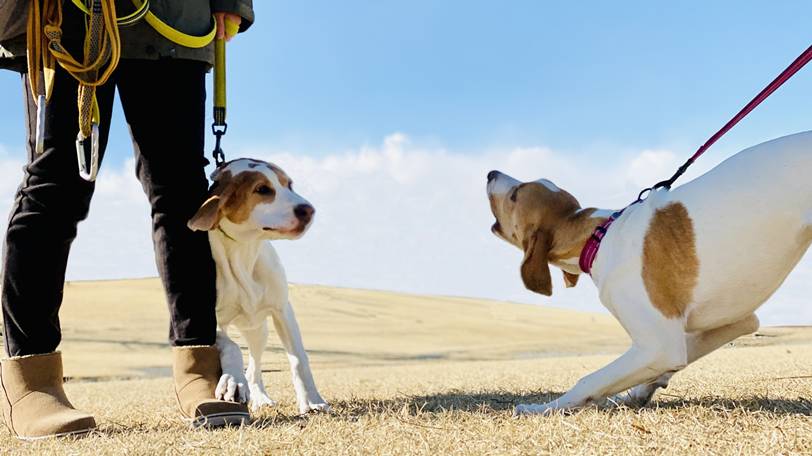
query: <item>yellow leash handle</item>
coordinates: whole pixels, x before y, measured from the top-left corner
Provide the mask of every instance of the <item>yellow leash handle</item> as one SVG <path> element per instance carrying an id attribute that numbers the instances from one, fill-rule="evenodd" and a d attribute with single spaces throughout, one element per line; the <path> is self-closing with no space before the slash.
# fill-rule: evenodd
<path id="1" fill-rule="evenodd" d="M 212 153 L 216 164 L 218 166 L 225 162 L 225 157 L 220 144 L 222 137 L 227 132 L 226 113 L 226 40 L 217 38 L 215 41 L 215 57 L 213 78 L 214 88 L 213 117 L 212 132 L 215 136 L 215 147 Z"/>
<path id="2" fill-rule="evenodd" d="M 226 47 L 224 39 L 217 39 L 215 42 L 215 53 L 214 72 L 213 76 L 214 80 L 214 125 L 226 125 L 225 118 L 226 120 Z"/>

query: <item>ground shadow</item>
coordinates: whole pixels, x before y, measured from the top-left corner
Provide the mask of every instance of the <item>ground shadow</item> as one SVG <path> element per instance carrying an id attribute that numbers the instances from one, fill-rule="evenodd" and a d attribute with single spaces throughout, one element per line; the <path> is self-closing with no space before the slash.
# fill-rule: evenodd
<path id="1" fill-rule="evenodd" d="M 511 412 L 517 403 L 536 403 L 549 401 L 561 395 L 561 392 L 537 392 L 522 394 L 504 391 L 480 392 L 451 391 L 446 393 L 431 395 L 406 395 L 386 400 L 356 399 L 331 402 L 330 419 L 341 419 L 354 422 L 365 416 L 384 415 L 405 418 L 429 414 L 436 414 L 457 411 L 489 414 Z M 261 428 L 272 427 L 297 423 L 302 427 L 306 426 L 308 419 L 315 415 L 286 415 L 273 410 L 257 415 L 252 426 Z"/>
<path id="2" fill-rule="evenodd" d="M 772 398 L 757 396 L 732 399 L 721 397 L 707 396 L 696 398 L 689 398 L 685 399 L 661 396 L 645 408 L 676 409 L 691 407 L 707 408 L 713 411 L 726 412 L 741 410 L 748 412 L 765 412 L 783 415 L 793 415 L 812 416 L 812 399 L 801 397 L 795 399 L 779 398 Z"/>
<path id="3" fill-rule="evenodd" d="M 428 395 L 405 395 L 385 400 L 364 399 L 360 398 L 333 402 L 331 412 L 305 415 L 287 414 L 279 409 L 269 409 L 256 415 L 250 427 L 259 429 L 298 426 L 302 429 L 306 428 L 312 419 L 324 419 L 354 422 L 367 417 L 392 417 L 411 425 L 432 428 L 430 416 L 454 412 L 474 413 L 503 419 L 509 416 L 517 403 L 543 403 L 555 399 L 563 393 L 546 391 L 519 393 L 504 391 L 482 391 L 476 392 L 450 391 L 445 393 Z M 736 411 L 766 414 L 812 416 L 812 399 L 801 397 L 793 399 L 757 396 L 732 399 L 723 397 L 708 396 L 684 399 L 660 394 L 652 403 L 644 407 L 628 407 L 607 403 L 590 408 L 609 415 L 639 411 L 661 410 L 670 411 L 695 407 L 706 409 L 714 413 L 726 415 Z M 158 431 L 180 425 L 173 415 L 160 422 L 133 426 L 108 420 L 93 434 L 103 436 Z M 429 422 L 423 421 L 428 416 Z"/>
<path id="4" fill-rule="evenodd" d="M 451 391 L 446 393 L 430 395 L 407 395 L 385 400 L 354 399 L 332 402 L 332 411 L 326 414 L 288 415 L 278 409 L 270 409 L 257 415 L 249 427 L 257 429 L 268 429 L 295 426 L 305 429 L 312 419 L 342 420 L 352 422 L 371 416 L 392 417 L 410 425 L 432 428 L 431 415 L 453 412 L 475 413 L 503 419 L 507 417 L 517 403 L 542 403 L 555 399 L 561 392 L 538 391 L 520 394 L 506 391 L 487 391 L 475 392 Z M 735 411 L 750 413 L 770 413 L 780 415 L 812 416 L 812 399 L 804 398 L 793 399 L 760 397 L 729 398 L 709 396 L 683 399 L 662 395 L 646 407 L 632 408 L 622 407 L 609 403 L 597 407 L 601 413 L 611 415 L 630 411 L 659 410 L 675 411 L 685 408 L 698 407 L 717 413 L 727 415 Z M 112 437 L 137 433 L 150 433 L 180 426 L 176 416 L 171 416 L 154 423 L 137 425 L 121 423 L 105 419 L 101 427 L 90 435 Z"/>
<path id="5" fill-rule="evenodd" d="M 404 418 L 457 411 L 462 412 L 501 415 L 512 411 L 517 403 L 545 403 L 558 397 L 563 393 L 543 391 L 521 394 L 503 391 L 475 392 L 452 391 L 447 393 L 428 395 L 404 396 L 386 400 L 375 400 L 357 399 L 333 402 L 330 419 L 356 421 L 365 416 L 383 415 Z M 633 407 L 619 406 L 610 402 L 592 406 L 592 411 L 596 408 L 602 413 L 610 414 L 640 410 L 676 410 L 684 408 L 697 407 L 704 408 L 716 413 L 725 414 L 738 410 L 750 413 L 771 413 L 781 415 L 791 415 L 812 416 L 812 399 L 804 398 L 790 399 L 786 398 L 750 397 L 732 399 L 723 397 L 677 398 L 660 396 L 645 407 Z M 298 423 L 301 427 L 305 427 L 311 415 L 286 415 L 277 411 L 268 411 L 257 416 L 252 426 L 262 428 Z"/>

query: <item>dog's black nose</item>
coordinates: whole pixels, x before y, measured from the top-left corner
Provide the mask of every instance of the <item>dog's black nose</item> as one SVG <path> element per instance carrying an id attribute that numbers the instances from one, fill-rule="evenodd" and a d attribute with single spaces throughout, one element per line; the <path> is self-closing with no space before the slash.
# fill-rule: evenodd
<path id="1" fill-rule="evenodd" d="M 315 210 L 312 205 L 306 204 L 301 204 L 294 207 L 293 211 L 295 216 L 300 220 L 306 222 L 310 220 L 315 212 Z"/>
<path id="2" fill-rule="evenodd" d="M 490 182 L 494 179 L 499 175 L 501 174 L 499 171 L 493 170 L 487 174 L 487 181 Z"/>

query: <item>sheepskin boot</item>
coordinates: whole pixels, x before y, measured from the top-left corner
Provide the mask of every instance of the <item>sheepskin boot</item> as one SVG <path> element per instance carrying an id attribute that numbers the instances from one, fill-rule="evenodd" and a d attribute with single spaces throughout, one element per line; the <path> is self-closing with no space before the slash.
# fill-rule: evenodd
<path id="1" fill-rule="evenodd" d="M 0 363 L 0 382 L 2 389 L 0 400 L 6 425 L 14 436 L 22 440 L 35 440 L 44 438 L 86 434 L 97 427 L 93 416 L 75 409 L 66 396 L 63 387 L 63 370 L 61 353 L 54 352 L 46 354 L 25 356 L 3 359 Z"/>
<path id="2" fill-rule="evenodd" d="M 220 357 L 219 350 L 214 346 L 185 346 L 183 347 L 173 347 L 173 373 L 176 396 L 181 412 L 186 420 L 190 421 L 193 427 L 200 427 L 211 428 L 234 425 L 247 424 L 250 418 L 247 405 L 234 402 L 215 400 L 215 390 L 221 374 Z"/>

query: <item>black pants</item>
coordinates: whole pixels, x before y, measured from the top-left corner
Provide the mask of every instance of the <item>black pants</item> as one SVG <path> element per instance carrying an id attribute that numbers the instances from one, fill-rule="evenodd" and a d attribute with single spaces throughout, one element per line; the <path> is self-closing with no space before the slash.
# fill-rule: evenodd
<path id="1" fill-rule="evenodd" d="M 170 342 L 174 345 L 212 345 L 215 338 L 216 273 L 206 233 L 189 231 L 186 224 L 205 198 L 207 191 L 204 150 L 205 62 L 166 60 L 122 60 L 109 81 L 96 91 L 102 119 L 100 127 L 100 150 L 106 147 L 114 95 L 118 91 L 134 145 L 137 175 L 152 206 L 153 237 L 157 267 L 165 288 L 170 312 Z M 2 293 L 5 349 L 8 355 L 17 356 L 53 352 L 61 341 L 59 313 L 70 246 L 77 234 L 77 224 L 87 217 L 94 185 L 79 177 L 75 145 L 78 130 L 77 107 L 77 83 L 70 75 L 58 68 L 54 91 L 47 107 L 44 153 L 38 156 L 34 153 L 36 112 L 25 75 L 23 79 L 28 135 L 28 163 L 11 212 L 5 242 Z"/>

